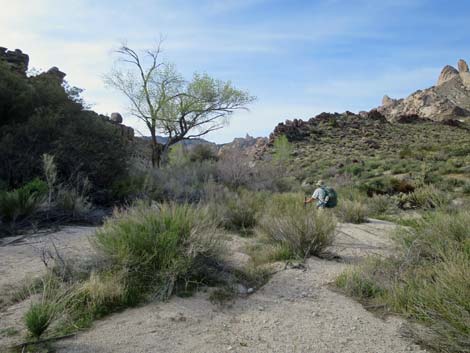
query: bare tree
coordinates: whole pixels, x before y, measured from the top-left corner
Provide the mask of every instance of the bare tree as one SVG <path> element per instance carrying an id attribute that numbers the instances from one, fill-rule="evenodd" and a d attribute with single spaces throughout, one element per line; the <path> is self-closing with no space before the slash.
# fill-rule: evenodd
<path id="1" fill-rule="evenodd" d="M 185 139 L 198 138 L 210 132 L 220 129 L 226 125 L 229 117 L 234 111 L 243 109 L 255 99 L 246 92 L 233 87 L 231 83 L 214 79 L 206 74 L 194 74 L 192 81 L 186 81 L 175 69 L 173 65 L 160 60 L 161 48 L 161 40 L 155 49 L 146 50 L 142 56 L 126 45 L 122 45 L 117 51 L 119 58 L 115 69 L 105 76 L 105 83 L 123 93 L 129 101 L 131 114 L 144 122 L 149 130 L 151 136 L 152 156 L 152 165 L 156 167 L 160 166 L 163 156 L 167 153 L 170 146 Z M 157 141 L 157 133 L 166 136 L 166 142 Z"/>

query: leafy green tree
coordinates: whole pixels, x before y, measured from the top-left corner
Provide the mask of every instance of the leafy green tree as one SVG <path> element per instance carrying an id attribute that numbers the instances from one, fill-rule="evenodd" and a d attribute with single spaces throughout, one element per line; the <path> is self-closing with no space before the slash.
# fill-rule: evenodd
<path id="1" fill-rule="evenodd" d="M 175 69 L 173 65 L 160 60 L 160 43 L 155 49 L 147 50 L 142 56 L 125 44 L 117 52 L 120 58 L 115 69 L 105 76 L 105 81 L 107 85 L 120 91 L 129 101 L 131 114 L 144 122 L 149 130 L 152 140 L 152 163 L 154 167 L 160 166 L 163 157 L 167 154 L 169 147 L 182 140 L 200 137 L 208 133 L 222 128 L 227 124 L 229 116 L 236 110 L 245 109 L 247 105 L 255 99 L 246 92 L 235 88 L 231 83 L 215 79 L 206 74 L 195 74 L 190 81 L 185 80 Z M 167 136 L 165 143 L 157 142 L 157 133 Z"/>

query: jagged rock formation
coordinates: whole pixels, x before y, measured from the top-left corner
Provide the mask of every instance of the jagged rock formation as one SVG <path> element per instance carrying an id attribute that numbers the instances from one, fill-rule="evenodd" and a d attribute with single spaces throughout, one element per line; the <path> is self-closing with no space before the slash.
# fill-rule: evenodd
<path id="1" fill-rule="evenodd" d="M 0 61 L 6 62 L 12 69 L 12 70 L 16 71 L 21 74 L 25 75 L 28 69 L 29 61 L 29 56 L 18 49 L 14 50 L 15 51 L 10 51 L 6 48 L 0 46 Z"/>
<path id="2" fill-rule="evenodd" d="M 287 120 L 278 124 L 270 135 L 268 145 L 272 145 L 275 139 L 284 134 L 290 142 L 301 141 L 309 138 L 313 135 L 317 134 L 321 134 L 321 130 L 317 129 L 322 125 L 327 125 L 331 127 L 336 127 L 340 129 L 345 126 L 358 129 L 365 126 L 387 124 L 388 122 L 386 118 L 377 110 L 371 110 L 370 112 L 366 113 L 357 114 L 347 111 L 343 113 L 322 113 L 305 121 L 301 119 Z"/>
<path id="3" fill-rule="evenodd" d="M 449 80 L 455 78 L 453 77 L 459 76 L 459 71 L 457 70 L 453 67 L 449 65 L 448 65 L 444 67 L 439 77 L 437 84 L 439 86 L 443 84 L 445 82 Z"/>
<path id="4" fill-rule="evenodd" d="M 246 156 L 252 159 L 260 159 L 268 147 L 269 138 L 263 137 L 259 137 L 255 138 L 247 134 L 245 138 L 235 138 L 232 142 L 224 144 L 219 146 L 218 155 L 222 156 L 227 153 L 231 153 L 235 152 Z"/>
<path id="5" fill-rule="evenodd" d="M 130 127 L 123 124 L 122 125 L 123 119 L 120 113 L 114 112 L 116 113 L 112 113 L 110 117 L 101 114 L 97 115 L 100 119 L 113 125 L 119 132 L 121 136 L 125 139 L 130 141 L 134 140 L 134 129 Z M 120 119 L 116 119 L 118 115 Z"/>
<path id="6" fill-rule="evenodd" d="M 376 109 L 390 121 L 396 121 L 405 116 L 416 116 L 437 121 L 459 118 L 470 117 L 470 73 L 467 63 L 461 59 L 458 63 L 458 70 L 449 65 L 445 66 L 441 72 L 436 85 L 430 88 L 417 91 L 404 99 L 393 99 L 385 95 L 381 103 L 383 105 Z"/>

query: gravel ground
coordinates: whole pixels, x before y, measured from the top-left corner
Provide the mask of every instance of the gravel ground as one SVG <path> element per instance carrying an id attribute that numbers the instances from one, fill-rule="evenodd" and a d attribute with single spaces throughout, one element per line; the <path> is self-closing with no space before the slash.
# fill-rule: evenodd
<path id="1" fill-rule="evenodd" d="M 373 221 L 362 225 L 341 224 L 335 244 L 331 250 L 341 255 L 343 262 L 311 258 L 303 269 L 288 268 L 275 274 L 268 284 L 248 297 L 238 299 L 230 305 L 222 307 L 210 303 L 208 299 L 209 293 L 202 292 L 190 298 L 174 298 L 164 303 L 155 303 L 117 313 L 95 323 L 93 328 L 72 338 L 60 341 L 55 344 L 58 353 L 78 353 L 101 352 L 105 353 L 182 352 L 259 352 L 374 353 L 426 352 L 400 335 L 401 320 L 393 317 L 384 320 L 375 316 L 353 300 L 331 290 L 329 285 L 339 273 L 369 253 L 388 254 L 391 250 L 391 243 L 388 236 L 395 226 L 387 222 Z M 242 255 L 243 241 L 238 238 L 233 241 L 235 253 Z M 8 272 L 1 257 L 1 273 Z M 11 312 L 20 312 L 18 308 L 10 307 Z M 0 327 L 4 326 L 2 316 Z"/>

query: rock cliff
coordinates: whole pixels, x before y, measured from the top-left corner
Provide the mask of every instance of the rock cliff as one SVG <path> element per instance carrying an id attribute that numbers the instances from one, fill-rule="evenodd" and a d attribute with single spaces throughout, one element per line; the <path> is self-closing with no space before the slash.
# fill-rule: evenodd
<path id="1" fill-rule="evenodd" d="M 463 118 L 470 117 L 470 73 L 467 63 L 461 59 L 458 63 L 458 70 L 450 65 L 445 66 L 441 72 L 436 85 L 427 89 L 417 91 L 406 98 L 402 99 L 393 99 L 387 96 L 383 97 L 382 105 L 376 109 L 390 121 L 398 121 L 401 117 L 413 115 L 437 121 L 459 118 Z"/>

